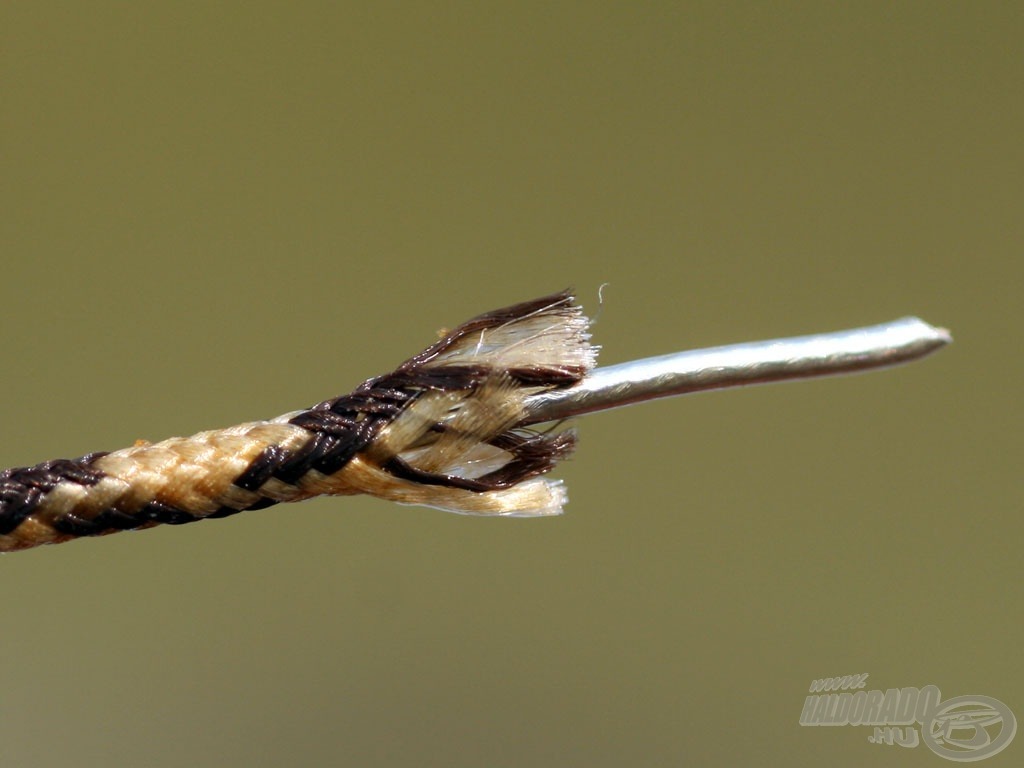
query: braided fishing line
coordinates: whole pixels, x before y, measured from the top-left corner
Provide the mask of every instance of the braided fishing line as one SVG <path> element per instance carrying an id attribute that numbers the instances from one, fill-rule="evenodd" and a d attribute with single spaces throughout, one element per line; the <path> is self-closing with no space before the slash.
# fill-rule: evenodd
<path id="1" fill-rule="evenodd" d="M 580 382 L 594 365 L 597 351 L 588 342 L 588 322 L 567 291 L 487 313 L 464 323 L 390 373 L 367 380 L 352 392 L 280 417 L 119 450 L 45 462 L 33 467 L 8 469 L 0 473 L 0 552 L 163 524 L 182 524 L 324 495 L 368 494 L 403 503 L 427 505 L 459 513 L 533 516 L 559 513 L 566 496 L 560 482 L 539 478 L 574 449 L 573 432 L 540 432 L 521 426 L 526 396 Z"/>

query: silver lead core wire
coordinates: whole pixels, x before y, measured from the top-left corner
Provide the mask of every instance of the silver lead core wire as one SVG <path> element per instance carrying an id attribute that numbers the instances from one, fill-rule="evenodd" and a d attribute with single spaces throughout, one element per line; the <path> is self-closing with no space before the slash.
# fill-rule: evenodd
<path id="1" fill-rule="evenodd" d="M 526 401 L 527 415 L 523 425 L 558 420 L 660 398 L 711 390 L 864 371 L 906 363 L 924 357 L 953 341 L 947 330 L 934 327 L 916 317 L 908 317 L 883 324 L 836 332 L 746 343 L 674 353 L 595 369 L 583 381 L 569 388 L 534 395 Z"/>

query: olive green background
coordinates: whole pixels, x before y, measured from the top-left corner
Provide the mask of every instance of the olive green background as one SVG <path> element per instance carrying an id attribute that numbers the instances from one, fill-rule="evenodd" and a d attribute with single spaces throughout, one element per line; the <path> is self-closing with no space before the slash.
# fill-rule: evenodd
<path id="1" fill-rule="evenodd" d="M 407 766 L 946 765 L 930 751 L 868 744 L 869 727 L 801 728 L 797 722 L 811 679 L 867 672 L 869 688 L 939 685 L 944 696 L 993 695 L 1024 719 L 1021 448 L 1022 106 L 1024 17 L 1016 3 L 447 3 L 11 3 L 0 9 L 2 466 L 24 465 L 279 414 L 340 393 L 421 349 L 437 332 L 482 311 L 573 285 L 591 314 L 606 284 L 595 335 L 606 364 L 680 349 L 865 325 L 913 313 L 954 330 L 954 347 L 906 368 L 840 379 L 693 396 L 585 418 L 579 452 L 558 471 L 572 492 L 566 516 L 553 520 L 474 519 L 364 499 L 322 499 L 206 523 L 87 540 L 0 557 L 0 760 L 4 766 Z M 1024 736 L 984 766 L 1021 765 Z"/>

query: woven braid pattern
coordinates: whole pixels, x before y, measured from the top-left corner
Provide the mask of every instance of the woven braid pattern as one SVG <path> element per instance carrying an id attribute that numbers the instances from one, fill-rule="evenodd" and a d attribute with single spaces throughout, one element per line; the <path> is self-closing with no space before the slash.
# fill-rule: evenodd
<path id="1" fill-rule="evenodd" d="M 356 392 L 324 402 L 287 420 L 302 433 L 289 449 L 278 443 L 268 443 L 231 482 L 226 494 L 210 476 L 223 474 L 216 462 L 190 461 L 190 499 L 171 488 L 143 499 L 132 499 L 133 489 L 129 482 L 119 482 L 113 492 L 106 492 L 104 508 L 86 513 L 90 491 L 111 482 L 111 476 L 100 467 L 109 453 L 96 453 L 76 459 L 58 459 L 27 468 L 8 469 L 0 473 L 0 550 L 20 548 L 10 535 L 28 520 L 37 535 L 55 542 L 82 536 L 92 536 L 165 524 L 178 525 L 208 518 L 219 518 L 309 496 L 301 488 L 301 481 L 314 473 L 331 476 L 343 468 L 408 401 L 414 394 L 368 382 Z M 178 446 L 171 440 L 166 445 L 142 446 L 134 450 L 138 454 L 156 451 L 173 454 Z M 72 505 L 53 503 L 56 492 L 76 502 Z M 198 442 L 216 447 L 216 433 L 206 433 L 210 438 Z"/>
<path id="2" fill-rule="evenodd" d="M 370 493 L 399 502 L 425 504 L 473 514 L 549 514 L 565 500 L 554 482 L 530 480 L 548 471 L 574 447 L 573 433 L 540 434 L 515 426 L 515 400 L 524 392 L 569 385 L 581 379 L 594 361 L 585 334 L 586 323 L 566 292 L 484 314 L 460 326 L 392 372 L 366 381 L 351 393 L 281 417 L 115 451 L 94 453 L 75 459 L 60 459 L 0 472 L 0 552 L 163 524 L 178 525 L 326 494 Z M 501 464 L 472 476 L 445 464 L 453 444 L 463 445 L 462 453 L 502 454 Z M 539 348 L 536 356 L 505 352 L 483 341 L 506 336 L 519 345 L 532 342 Z M 536 341 L 556 331 L 567 352 L 547 351 L 556 344 Z M 451 413 L 476 414 L 465 428 Z M 517 323 L 525 327 L 517 341 Z"/>

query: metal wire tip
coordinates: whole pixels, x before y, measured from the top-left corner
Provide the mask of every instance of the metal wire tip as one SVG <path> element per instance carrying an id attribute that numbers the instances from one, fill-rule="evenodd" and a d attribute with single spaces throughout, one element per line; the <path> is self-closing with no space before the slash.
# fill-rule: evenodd
<path id="1" fill-rule="evenodd" d="M 589 322 L 568 291 L 486 313 L 461 325 L 389 373 L 369 379 L 351 392 L 278 417 L 127 448 L 0 471 L 0 553 L 161 524 L 182 524 L 324 495 L 367 494 L 399 503 L 424 505 L 470 515 L 539 516 L 558 514 L 567 500 L 564 484 L 544 476 L 575 448 L 576 434 L 558 426 L 538 431 L 534 425 L 663 397 L 720 388 L 861 371 L 915 360 L 949 343 L 949 334 L 914 318 L 848 331 L 691 351 L 595 369 L 597 348 L 589 342 Z M 308 523 L 295 521 L 303 532 Z"/>
<path id="2" fill-rule="evenodd" d="M 569 388 L 540 393 L 527 401 L 530 423 L 558 420 L 660 398 L 718 389 L 857 372 L 898 365 L 919 359 L 951 343 L 952 337 L 946 329 L 935 327 L 916 317 L 908 317 L 883 324 L 835 332 L 746 343 L 674 353 L 595 369 L 584 380 Z"/>

